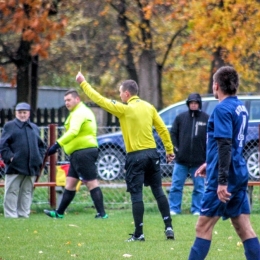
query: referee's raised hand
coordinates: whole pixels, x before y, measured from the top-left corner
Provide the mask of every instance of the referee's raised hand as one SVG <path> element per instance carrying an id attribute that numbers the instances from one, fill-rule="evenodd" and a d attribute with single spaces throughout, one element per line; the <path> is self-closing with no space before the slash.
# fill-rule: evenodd
<path id="1" fill-rule="evenodd" d="M 85 82 L 85 78 L 81 72 L 77 72 L 79 73 L 76 75 L 76 80 L 79 84 L 83 82 L 84 80 Z"/>

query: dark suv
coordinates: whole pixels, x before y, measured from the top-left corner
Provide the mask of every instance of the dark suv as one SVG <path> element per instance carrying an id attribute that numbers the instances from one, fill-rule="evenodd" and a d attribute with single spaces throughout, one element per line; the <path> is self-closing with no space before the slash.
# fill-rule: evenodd
<path id="1" fill-rule="evenodd" d="M 98 174 L 101 179 L 106 180 L 112 180 L 124 177 L 124 169 L 125 157 L 126 153 L 121 131 L 117 132 L 98 136 L 98 140 L 100 151 L 99 157 L 97 163 Z M 258 162 L 259 154 L 258 148 L 259 138 L 260 110 L 260 96 L 248 95 L 240 95 L 239 98 L 245 105 L 249 113 L 249 125 L 244 152 L 244 156 L 246 160 L 250 179 L 253 180 L 260 180 L 259 171 L 259 166 Z M 169 130 L 175 118 L 179 114 L 187 110 L 186 100 L 185 100 L 167 107 L 159 112 L 160 115 Z M 173 164 L 169 165 L 166 162 L 165 155 L 165 151 L 161 140 L 154 129 L 154 136 L 156 141 L 157 149 L 161 156 L 161 165 L 162 173 L 164 176 L 171 175 Z M 218 102 L 214 97 L 202 97 L 202 110 L 210 115 Z"/>

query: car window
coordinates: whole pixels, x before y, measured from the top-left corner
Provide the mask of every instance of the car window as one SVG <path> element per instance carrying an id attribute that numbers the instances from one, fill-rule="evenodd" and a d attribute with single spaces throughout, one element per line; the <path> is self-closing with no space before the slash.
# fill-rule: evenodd
<path id="1" fill-rule="evenodd" d="M 168 127 L 171 126 L 177 115 L 188 110 L 186 103 L 183 103 L 183 104 L 172 107 L 161 113 L 160 114 L 160 115 L 164 122 Z M 260 120 L 260 99 L 258 100 L 250 100 L 250 104 L 247 99 L 240 99 L 248 107 L 249 105 L 249 111 L 250 119 L 248 120 Z M 214 109 L 219 102 L 216 98 L 211 100 L 202 100 L 202 110 L 208 114 L 209 115 L 211 115 Z"/>
<path id="2" fill-rule="evenodd" d="M 251 100 L 250 104 L 249 115 L 249 120 L 260 120 L 260 100 Z"/>
<path id="3" fill-rule="evenodd" d="M 166 126 L 170 126 L 172 125 L 174 120 L 175 120 L 176 116 L 183 112 L 187 111 L 188 109 L 186 104 L 182 104 L 171 108 L 167 110 L 162 113 L 160 113 L 160 115 L 162 119 L 166 125 Z"/>
<path id="4" fill-rule="evenodd" d="M 202 101 L 202 110 L 209 115 L 211 115 L 214 109 L 218 103 L 218 100 L 212 100 L 208 101 Z"/>

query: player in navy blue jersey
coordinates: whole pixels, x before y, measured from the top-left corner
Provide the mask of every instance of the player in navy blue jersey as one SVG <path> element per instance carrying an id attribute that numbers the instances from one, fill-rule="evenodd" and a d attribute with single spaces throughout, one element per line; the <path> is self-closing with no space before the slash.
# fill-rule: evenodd
<path id="1" fill-rule="evenodd" d="M 243 243 L 245 252 L 246 259 L 251 260 L 260 260 L 260 250 L 259 241 L 250 223 L 250 207 L 247 195 L 248 171 L 243 155 L 243 149 L 247 132 L 248 124 L 248 114 L 247 110 L 241 101 L 237 98 L 236 94 L 239 84 L 239 78 L 235 69 L 229 66 L 224 66 L 217 70 L 213 77 L 213 93 L 215 97 L 219 102 L 209 119 L 207 131 L 207 156 L 206 162 L 196 171 L 195 176 L 202 176 L 206 177 L 206 189 L 203 196 L 199 219 L 196 225 L 196 237 L 189 256 L 189 260 L 201 260 L 206 258 L 210 247 L 213 228 L 221 216 L 225 220 L 230 218 L 234 228 Z"/>

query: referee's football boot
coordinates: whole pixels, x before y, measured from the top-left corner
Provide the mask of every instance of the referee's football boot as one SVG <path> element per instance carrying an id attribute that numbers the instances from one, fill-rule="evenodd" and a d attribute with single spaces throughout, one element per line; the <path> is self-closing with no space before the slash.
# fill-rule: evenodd
<path id="1" fill-rule="evenodd" d="M 132 236 L 130 238 L 126 240 L 126 242 L 141 241 L 145 241 L 145 238 L 143 234 L 142 234 L 138 237 L 137 237 L 133 234 L 128 234 Z"/>
<path id="2" fill-rule="evenodd" d="M 64 215 L 62 214 L 58 214 L 55 210 L 49 211 L 51 210 L 44 210 L 44 213 L 48 216 L 52 218 L 59 219 L 65 218 L 64 217 Z"/>
<path id="3" fill-rule="evenodd" d="M 172 228 L 170 227 L 168 227 L 165 231 L 166 239 L 173 239 L 174 241 L 174 233 Z"/>

